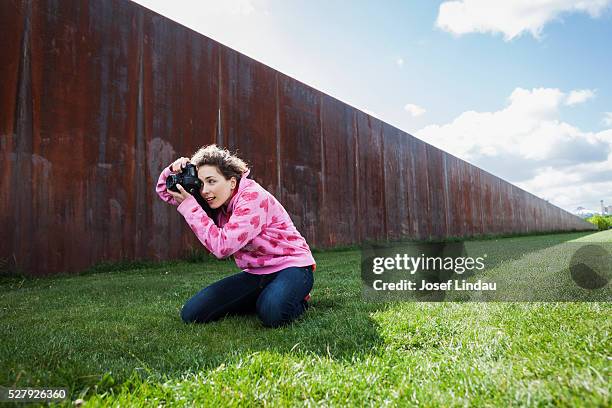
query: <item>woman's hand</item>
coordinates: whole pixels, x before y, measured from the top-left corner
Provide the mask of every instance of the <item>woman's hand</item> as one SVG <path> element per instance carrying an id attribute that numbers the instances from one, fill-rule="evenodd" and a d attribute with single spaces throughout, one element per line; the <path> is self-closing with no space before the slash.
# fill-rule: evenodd
<path id="1" fill-rule="evenodd" d="M 168 189 L 167 192 L 173 196 L 176 201 L 180 204 L 186 199 L 190 197 L 192 195 L 186 191 L 179 183 L 175 186 L 179 189 L 179 193 L 177 193 Z"/>
<path id="2" fill-rule="evenodd" d="M 185 167 L 187 163 L 190 163 L 190 159 L 185 157 L 181 157 L 173 162 L 171 166 L 171 171 L 175 173 L 179 172 Z"/>

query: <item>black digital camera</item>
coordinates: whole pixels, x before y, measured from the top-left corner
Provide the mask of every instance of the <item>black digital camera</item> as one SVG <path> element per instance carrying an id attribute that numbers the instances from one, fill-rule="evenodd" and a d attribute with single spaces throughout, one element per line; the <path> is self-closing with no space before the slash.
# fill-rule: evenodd
<path id="1" fill-rule="evenodd" d="M 190 163 L 187 163 L 180 173 L 170 175 L 166 180 L 166 189 L 176 192 L 179 192 L 177 184 L 180 184 L 186 191 L 195 196 L 198 195 L 203 185 L 202 181 L 198 177 L 196 166 Z"/>
<path id="2" fill-rule="evenodd" d="M 177 184 L 179 184 L 196 199 L 199 204 L 213 221 L 216 225 L 217 221 L 216 218 L 217 210 L 211 209 L 200 193 L 203 183 L 198 177 L 197 169 L 195 165 L 187 163 L 180 173 L 170 175 L 166 180 L 166 188 L 171 191 L 179 192 Z"/>

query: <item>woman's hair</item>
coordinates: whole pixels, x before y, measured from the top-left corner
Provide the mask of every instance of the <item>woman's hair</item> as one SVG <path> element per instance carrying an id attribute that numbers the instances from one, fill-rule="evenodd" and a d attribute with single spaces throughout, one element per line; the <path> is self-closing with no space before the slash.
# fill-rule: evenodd
<path id="1" fill-rule="evenodd" d="M 226 149 L 218 147 L 216 144 L 212 144 L 202 147 L 196 151 L 190 160 L 192 164 L 196 165 L 198 167 L 205 165 L 209 165 L 216 166 L 226 179 L 229 180 L 233 177 L 236 177 L 237 181 L 240 181 L 242 175 L 248 168 L 247 163 L 238 157 L 232 154 Z"/>

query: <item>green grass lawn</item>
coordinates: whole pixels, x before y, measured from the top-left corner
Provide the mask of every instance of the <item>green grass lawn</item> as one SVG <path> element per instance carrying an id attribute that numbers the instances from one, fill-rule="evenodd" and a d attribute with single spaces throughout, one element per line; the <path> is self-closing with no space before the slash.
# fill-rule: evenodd
<path id="1" fill-rule="evenodd" d="M 41 279 L 3 279 L 0 285 L 0 385 L 8 387 L 68 387 L 72 400 L 83 398 L 88 406 L 180 405 L 233 406 L 297 405 L 446 406 L 610 406 L 610 368 L 612 364 L 610 303 L 423 303 L 413 302 L 367 303 L 362 300 L 359 250 L 316 252 L 317 268 L 311 308 L 297 322 L 279 329 L 265 329 L 255 316 L 230 317 L 207 325 L 183 324 L 178 313 L 184 301 L 204 286 L 238 270 L 233 263 L 216 261 L 166 263 L 144 268 Z M 570 240 L 612 242 L 612 231 L 588 234 L 583 233 L 505 238 L 499 243 L 529 240 L 540 249 Z"/>

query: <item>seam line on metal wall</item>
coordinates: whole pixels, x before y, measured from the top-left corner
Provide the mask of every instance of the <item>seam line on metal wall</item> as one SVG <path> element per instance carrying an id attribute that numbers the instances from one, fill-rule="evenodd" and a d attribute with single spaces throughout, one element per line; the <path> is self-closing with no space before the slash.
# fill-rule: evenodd
<path id="1" fill-rule="evenodd" d="M 31 142 L 32 142 L 33 130 L 27 132 L 28 126 L 33 126 L 32 119 L 32 113 L 33 109 L 32 105 L 31 74 L 31 51 L 30 44 L 32 7 L 31 2 L 27 2 L 27 10 L 25 10 L 23 18 L 24 20 L 23 34 L 21 40 L 21 52 L 17 75 L 16 101 L 13 120 L 13 146 L 11 146 L 15 153 L 15 167 L 20 170 L 24 169 L 24 164 L 32 162 L 23 160 L 21 156 L 24 152 L 28 152 L 32 153 Z M 15 254 L 19 245 L 22 240 L 22 235 L 21 228 L 15 228 L 15 233 L 13 237 L 11 252 L 17 266 L 17 258 Z M 24 213 L 27 213 L 23 205 L 16 205 L 14 215 L 18 223 L 23 223 Z M 15 196 L 18 203 L 29 202 L 26 198 L 29 194 L 25 192 L 23 188 L 17 188 Z M 21 225 L 28 233 L 32 232 L 33 226 L 31 216 L 30 219 L 26 218 L 27 225 Z M 14 167 L 11 171 L 9 181 L 15 180 L 15 171 Z M 31 180 L 31 170 L 29 174 Z"/>
<path id="2" fill-rule="evenodd" d="M 325 152 L 325 144 L 323 132 L 323 111 L 322 107 L 323 99 L 321 94 L 319 94 L 319 122 L 320 138 L 321 160 L 321 180 L 324 186 L 325 184 L 325 169 L 326 171 L 325 162 L 326 157 Z M 325 189 L 322 189 L 323 201 L 325 203 Z"/>
<path id="3" fill-rule="evenodd" d="M 379 134 L 380 142 L 379 144 L 381 153 L 380 154 L 381 162 L 383 170 L 382 196 L 383 206 L 383 218 L 384 236 L 387 241 L 389 238 L 388 223 L 387 216 L 388 212 L 387 208 L 386 191 L 386 183 L 387 177 L 385 161 L 385 155 L 384 132 L 384 126 L 381 125 Z"/>
<path id="4" fill-rule="evenodd" d="M 279 83 L 278 72 L 275 72 L 275 102 L 276 115 L 275 119 L 276 145 L 276 165 L 277 187 L 277 197 L 282 200 L 281 180 L 280 155 L 280 114 L 279 109 L 280 111 L 279 92 Z"/>
<path id="5" fill-rule="evenodd" d="M 222 54 L 221 50 L 218 45 L 214 45 L 217 47 L 218 71 L 217 74 L 218 75 L 217 88 L 218 92 L 217 93 L 217 104 L 218 108 L 217 127 L 217 144 L 222 147 L 226 147 L 223 144 L 223 139 L 221 119 L 222 115 L 221 114 L 221 93 L 223 84 L 222 77 Z"/>
<path id="6" fill-rule="evenodd" d="M 416 139 L 413 138 L 410 153 L 411 151 L 412 163 L 413 192 L 415 213 L 415 223 L 416 227 L 415 229 L 416 237 L 420 237 L 424 230 L 422 223 L 417 221 L 422 219 L 423 210 L 421 206 L 418 206 L 419 196 L 419 190 L 417 174 L 417 145 Z"/>
<path id="7" fill-rule="evenodd" d="M 138 100 L 136 109 L 136 129 L 135 142 L 136 150 L 135 154 L 136 164 L 135 168 L 136 174 L 143 174 L 142 168 L 144 167 L 144 134 L 145 130 L 144 119 L 144 14 L 139 12 L 139 41 L 138 64 L 139 68 L 138 91 Z M 135 201 L 137 206 L 136 217 L 136 225 L 140 226 L 145 224 L 144 220 L 147 212 L 145 192 L 142 183 L 136 183 Z M 134 243 L 134 253 L 135 257 L 140 257 L 144 255 L 145 241 L 142 237 L 143 233 L 139 227 L 137 234 L 137 238 Z"/>
<path id="8" fill-rule="evenodd" d="M 319 91 L 319 118 L 320 142 L 321 170 L 320 184 L 321 182 L 321 197 L 319 201 L 322 205 L 321 204 L 321 208 L 325 209 L 326 178 L 325 174 L 326 168 L 325 164 L 326 160 L 325 147 L 325 142 L 323 132 L 323 108 L 322 110 L 323 99 L 322 95 Z M 324 242 L 330 237 L 322 237 Z M 316 233 L 313 235 L 316 237 Z"/>
<path id="9" fill-rule="evenodd" d="M 442 154 L 443 160 L 443 164 L 444 186 L 445 212 L 445 218 L 446 216 L 445 225 L 445 232 L 446 236 L 450 236 L 450 224 L 449 219 L 450 221 L 449 207 L 450 203 L 449 202 L 448 179 L 447 168 L 448 170 L 447 161 L 447 156 Z"/>
<path id="10" fill-rule="evenodd" d="M 424 148 L 425 166 L 424 164 L 425 174 L 425 187 L 426 195 L 425 193 L 427 208 L 427 220 L 426 218 L 427 226 L 426 230 L 427 232 L 427 239 L 431 239 L 433 227 L 432 222 L 432 207 L 430 197 L 429 166 L 428 168 L 429 162 L 429 156 L 428 154 L 429 150 L 425 143 L 423 147 Z"/>
<path id="11" fill-rule="evenodd" d="M 362 221 L 360 201 L 361 201 L 360 190 L 359 155 L 359 138 L 357 120 L 357 112 L 355 109 L 352 114 L 353 118 L 354 151 L 355 173 L 354 171 L 355 185 L 355 201 L 357 204 L 357 238 L 357 242 L 362 242 Z"/>

